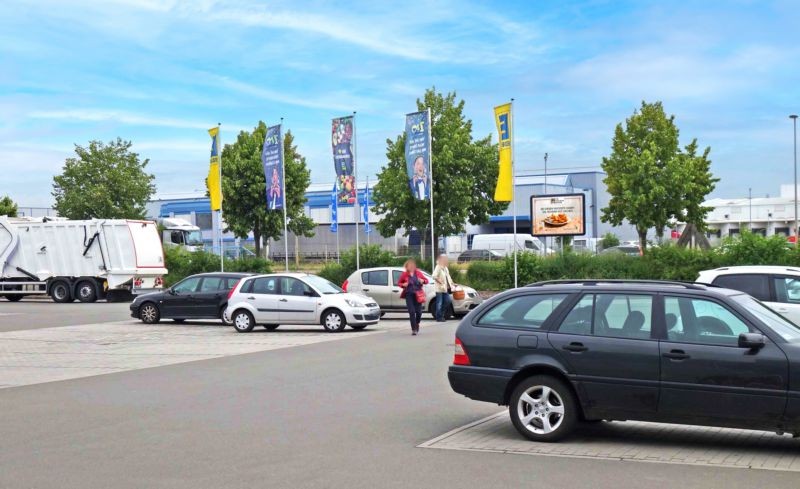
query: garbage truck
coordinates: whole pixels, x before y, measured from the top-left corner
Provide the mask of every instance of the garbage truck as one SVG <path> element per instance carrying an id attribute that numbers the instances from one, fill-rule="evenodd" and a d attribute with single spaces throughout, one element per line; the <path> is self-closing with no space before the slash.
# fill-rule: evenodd
<path id="1" fill-rule="evenodd" d="M 76 300 L 88 303 L 104 298 L 110 301 L 121 300 L 132 295 L 158 290 L 163 287 L 163 276 L 167 273 L 162 245 L 156 223 L 152 221 L 109 219 L 71 220 L 60 218 L 12 218 L 0 215 L 0 296 L 14 302 L 27 295 L 48 295 L 54 302 L 65 303 Z"/>

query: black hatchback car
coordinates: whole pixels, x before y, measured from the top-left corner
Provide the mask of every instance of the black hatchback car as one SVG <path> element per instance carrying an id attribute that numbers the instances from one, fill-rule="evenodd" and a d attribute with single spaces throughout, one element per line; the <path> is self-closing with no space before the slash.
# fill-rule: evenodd
<path id="1" fill-rule="evenodd" d="M 756 429 L 800 434 L 800 328 L 750 296 L 734 290 L 681 282 L 589 281 L 558 281 L 540 283 L 504 292 L 483 303 L 461 322 L 456 332 L 454 364 L 449 369 L 449 381 L 453 390 L 470 398 L 508 406 L 512 423 L 521 434 L 534 441 L 556 441 L 569 433 L 580 421 L 613 420 L 635 420 Z"/>
<path id="2" fill-rule="evenodd" d="M 166 290 L 137 296 L 130 306 L 131 316 L 149 324 L 157 323 L 162 319 L 172 319 L 176 322 L 182 322 L 188 319 L 223 319 L 222 314 L 227 306 L 228 294 L 241 279 L 254 274 L 248 273 L 208 273 L 189 276 Z"/>

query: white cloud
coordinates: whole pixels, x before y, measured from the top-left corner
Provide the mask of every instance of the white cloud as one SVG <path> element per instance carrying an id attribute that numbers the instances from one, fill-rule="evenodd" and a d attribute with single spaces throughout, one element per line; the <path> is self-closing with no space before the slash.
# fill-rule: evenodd
<path id="1" fill-rule="evenodd" d="M 202 121 L 138 114 L 129 112 L 98 109 L 69 109 L 67 110 L 42 110 L 29 113 L 28 117 L 36 119 L 88 122 L 115 122 L 126 125 L 163 127 L 187 129 L 208 129 L 215 123 Z M 236 131 L 242 130 L 244 126 L 225 126 Z"/>

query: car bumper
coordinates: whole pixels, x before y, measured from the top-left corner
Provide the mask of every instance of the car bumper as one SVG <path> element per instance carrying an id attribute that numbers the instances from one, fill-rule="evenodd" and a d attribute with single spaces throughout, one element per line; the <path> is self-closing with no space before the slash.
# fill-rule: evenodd
<path id="1" fill-rule="evenodd" d="M 510 370 L 454 365 L 449 367 L 448 374 L 448 379 L 453 391 L 474 400 L 489 402 L 505 405 L 505 395 L 508 384 L 515 372 Z"/>
<path id="2" fill-rule="evenodd" d="M 363 324 L 369 325 L 370 324 L 377 324 L 380 318 L 381 311 L 379 307 L 371 307 L 369 308 L 366 307 L 362 308 L 354 308 L 345 312 L 346 319 L 348 324 L 362 325 Z"/>
<path id="3" fill-rule="evenodd" d="M 465 299 L 457 301 L 455 299 L 453 302 L 453 309 L 455 314 L 465 314 L 480 305 L 483 301 L 479 296 L 473 297 L 466 297 Z"/>
<path id="4" fill-rule="evenodd" d="M 131 303 L 129 307 L 131 317 L 139 319 L 139 310 L 140 304 Z"/>

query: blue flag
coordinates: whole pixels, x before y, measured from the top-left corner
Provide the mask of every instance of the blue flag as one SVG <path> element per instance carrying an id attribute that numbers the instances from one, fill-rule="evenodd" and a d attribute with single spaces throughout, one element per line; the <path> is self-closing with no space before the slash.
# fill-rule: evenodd
<path id="1" fill-rule="evenodd" d="M 285 189 L 283 179 L 283 154 L 282 147 L 283 141 L 281 135 L 281 125 L 267 128 L 262 153 L 262 162 L 266 183 L 266 194 L 268 210 L 278 210 L 283 208 L 284 203 Z"/>
<path id="2" fill-rule="evenodd" d="M 368 235 L 371 231 L 369 220 L 369 200 L 370 192 L 368 182 L 363 195 L 362 209 L 363 211 L 364 228 L 364 232 Z"/>
<path id="3" fill-rule="evenodd" d="M 334 183 L 331 196 L 331 203 L 330 207 L 331 211 L 331 217 L 330 232 L 334 233 L 338 232 L 338 194 L 337 185 L 338 184 Z"/>

